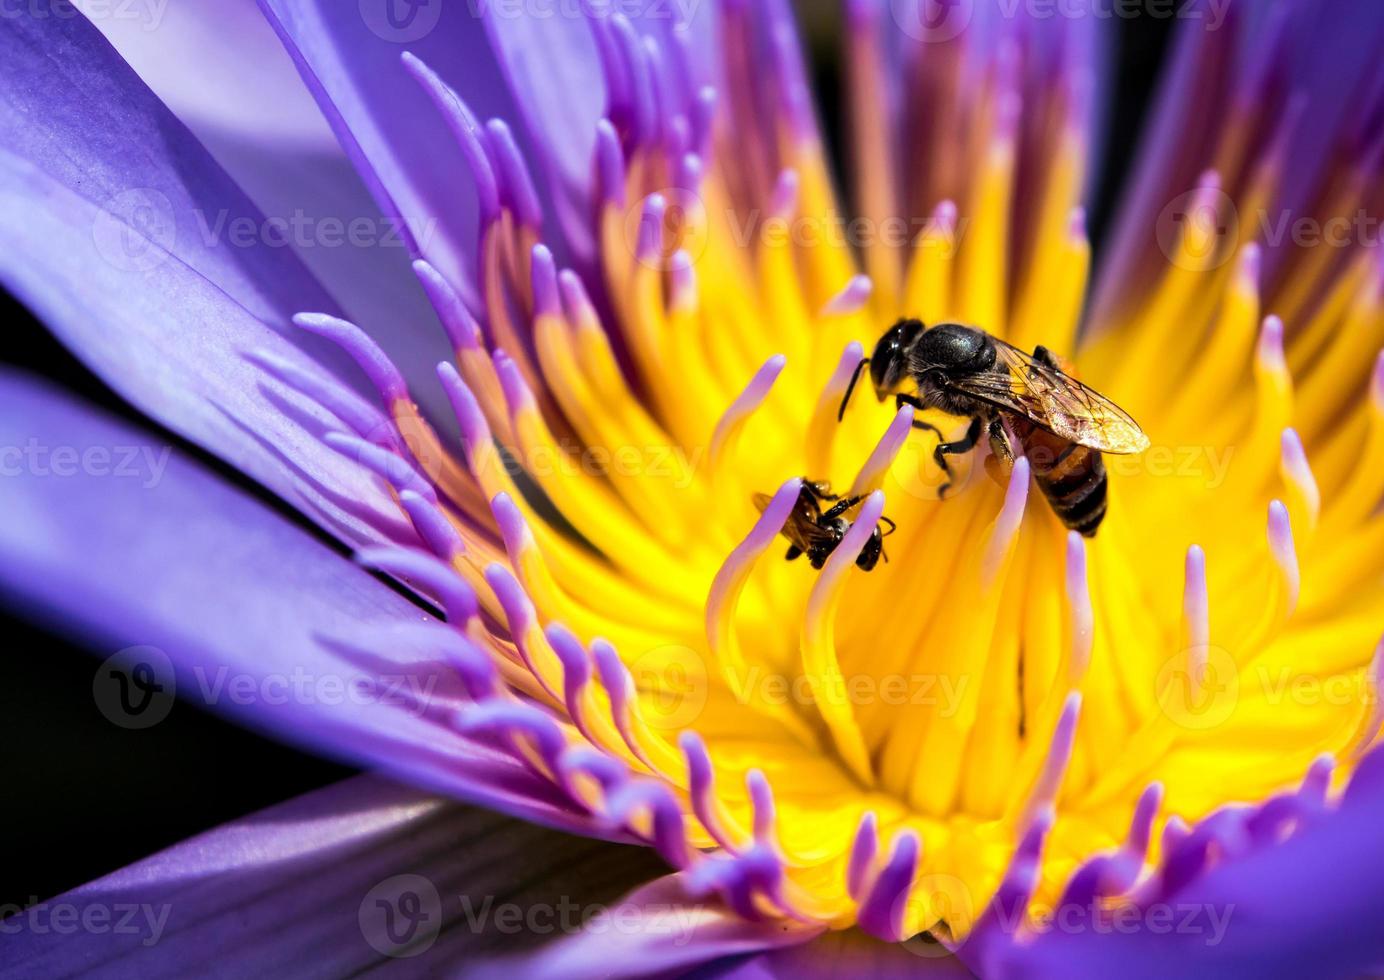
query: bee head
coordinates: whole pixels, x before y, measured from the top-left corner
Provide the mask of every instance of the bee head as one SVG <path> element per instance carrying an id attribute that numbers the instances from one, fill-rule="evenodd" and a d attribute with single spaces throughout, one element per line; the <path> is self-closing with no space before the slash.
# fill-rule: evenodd
<path id="1" fill-rule="evenodd" d="M 900 319 L 880 338 L 869 360 L 872 383 L 878 399 L 882 401 L 901 387 L 909 378 L 909 351 L 926 331 L 925 325 L 918 319 Z"/>
<path id="2" fill-rule="evenodd" d="M 936 370 L 949 374 L 974 370 L 978 361 L 983 359 L 987 338 L 981 331 L 955 323 L 938 323 L 919 337 L 914 351 L 916 366 L 925 371 Z"/>

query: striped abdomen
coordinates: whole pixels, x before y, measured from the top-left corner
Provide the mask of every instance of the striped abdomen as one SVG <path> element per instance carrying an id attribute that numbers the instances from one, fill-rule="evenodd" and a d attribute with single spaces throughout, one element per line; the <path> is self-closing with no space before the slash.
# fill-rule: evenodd
<path id="1" fill-rule="evenodd" d="M 1101 455 L 1098 451 L 1066 441 L 1045 430 L 1034 427 L 1020 437 L 1036 483 L 1063 524 L 1087 537 L 1093 536 L 1106 513 L 1108 481 Z"/>

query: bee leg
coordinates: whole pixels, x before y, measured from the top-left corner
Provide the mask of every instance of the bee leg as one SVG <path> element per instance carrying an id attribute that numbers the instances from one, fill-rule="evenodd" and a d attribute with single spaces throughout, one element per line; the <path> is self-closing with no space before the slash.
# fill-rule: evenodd
<path id="1" fill-rule="evenodd" d="M 901 408 L 905 405 L 911 406 L 917 410 L 925 410 L 926 406 L 917 397 L 904 394 L 895 395 L 896 408 Z M 942 437 L 942 431 L 936 426 L 921 420 L 913 419 L 911 428 L 930 431 L 937 435 L 940 441 Z"/>
<path id="2" fill-rule="evenodd" d="M 1014 456 L 1000 418 L 996 416 L 990 420 L 988 427 L 988 436 L 994 455 L 1002 459 L 1005 464 L 1010 465 L 1014 462 Z"/>
<path id="3" fill-rule="evenodd" d="M 978 416 L 973 418 L 964 436 L 959 440 L 941 443 L 934 449 L 934 459 L 937 464 L 948 477 L 948 481 L 939 487 L 939 499 L 944 498 L 951 485 L 951 469 L 945 458 L 948 455 L 954 455 L 967 452 L 974 448 L 979 439 L 982 427 L 982 419 Z"/>
<path id="4" fill-rule="evenodd" d="M 1033 356 L 1034 361 L 1052 370 L 1061 371 L 1061 367 L 1056 357 L 1049 349 L 1042 345 L 1038 345 L 1034 347 Z"/>
<path id="5" fill-rule="evenodd" d="M 792 561 L 799 557 L 803 554 L 802 550 L 795 545 L 791 545 L 785 555 L 786 560 Z"/>
<path id="6" fill-rule="evenodd" d="M 830 520 L 840 516 L 858 504 L 865 499 L 863 496 L 855 496 L 840 501 L 834 505 L 822 515 L 822 520 Z"/>

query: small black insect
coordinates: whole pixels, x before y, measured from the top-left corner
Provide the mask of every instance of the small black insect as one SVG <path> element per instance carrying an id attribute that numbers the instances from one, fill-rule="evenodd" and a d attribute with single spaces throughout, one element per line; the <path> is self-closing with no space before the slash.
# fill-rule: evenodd
<path id="1" fill-rule="evenodd" d="M 821 569 L 855 522 L 845 516 L 865 500 L 864 496 L 841 497 L 832 493 L 828 482 L 803 479 L 795 506 L 781 532 L 792 543 L 785 556 L 790 561 L 805 554 L 814 569 Z M 888 558 L 883 549 L 883 538 L 896 531 L 896 525 L 889 518 L 881 516 L 880 521 L 889 527 L 885 532 L 877 524 L 854 563 L 864 571 L 872 570 L 882 556 L 887 564 Z M 755 494 L 753 500 L 762 513 L 773 498 L 764 494 Z M 824 510 L 823 503 L 830 505 Z"/>
<path id="2" fill-rule="evenodd" d="M 1035 480 L 1063 524 L 1087 536 L 1094 535 L 1106 512 L 1107 479 L 1101 453 L 1130 454 L 1145 450 L 1150 442 L 1134 420 L 1114 403 L 1064 372 L 1052 352 L 1041 345 L 1030 355 L 980 329 L 946 321 L 929 328 L 918 319 L 901 319 L 880 338 L 871 356 L 857 366 L 839 409 L 841 419 L 863 367 L 868 363 L 874 390 L 881 401 L 893 394 L 897 404 L 937 410 L 972 419 L 962 440 L 940 441 L 933 453 L 936 463 L 949 478 L 952 473 L 946 457 L 972 450 L 985 430 L 996 457 L 1011 463 L 1017 450 L 1029 460 Z M 912 425 L 943 436 L 935 426 L 916 419 Z M 950 479 L 938 490 L 943 497 L 951 485 Z"/>

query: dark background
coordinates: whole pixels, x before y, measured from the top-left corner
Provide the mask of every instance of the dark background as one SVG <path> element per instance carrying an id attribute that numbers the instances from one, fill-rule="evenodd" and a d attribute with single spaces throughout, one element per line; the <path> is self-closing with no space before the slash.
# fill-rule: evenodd
<path id="1" fill-rule="evenodd" d="M 271 743 L 179 701 L 164 721 L 139 732 L 115 726 L 99 712 L 91 692 L 99 657 L 16 618 L 0 605 L 0 634 L 7 648 L 0 684 L 0 744 L 5 745 L 3 812 L 0 839 L 0 907 L 45 899 L 216 825 L 348 775 L 349 770 Z M 1115 21 L 1119 34 L 1105 156 L 1091 210 L 1091 229 L 1097 250 L 1118 190 L 1117 178 L 1127 170 L 1135 137 L 1167 42 L 1171 20 L 1147 18 Z M 51 338 L 24 310 L 0 292 L 8 329 L 0 360 L 53 379 L 93 402 L 129 418 L 139 418 Z M 829 131 L 839 131 L 832 94 L 840 89 L 832 46 L 836 33 L 817 30 L 813 70 Z M 165 438 L 278 507 L 211 458 L 168 433 Z"/>

